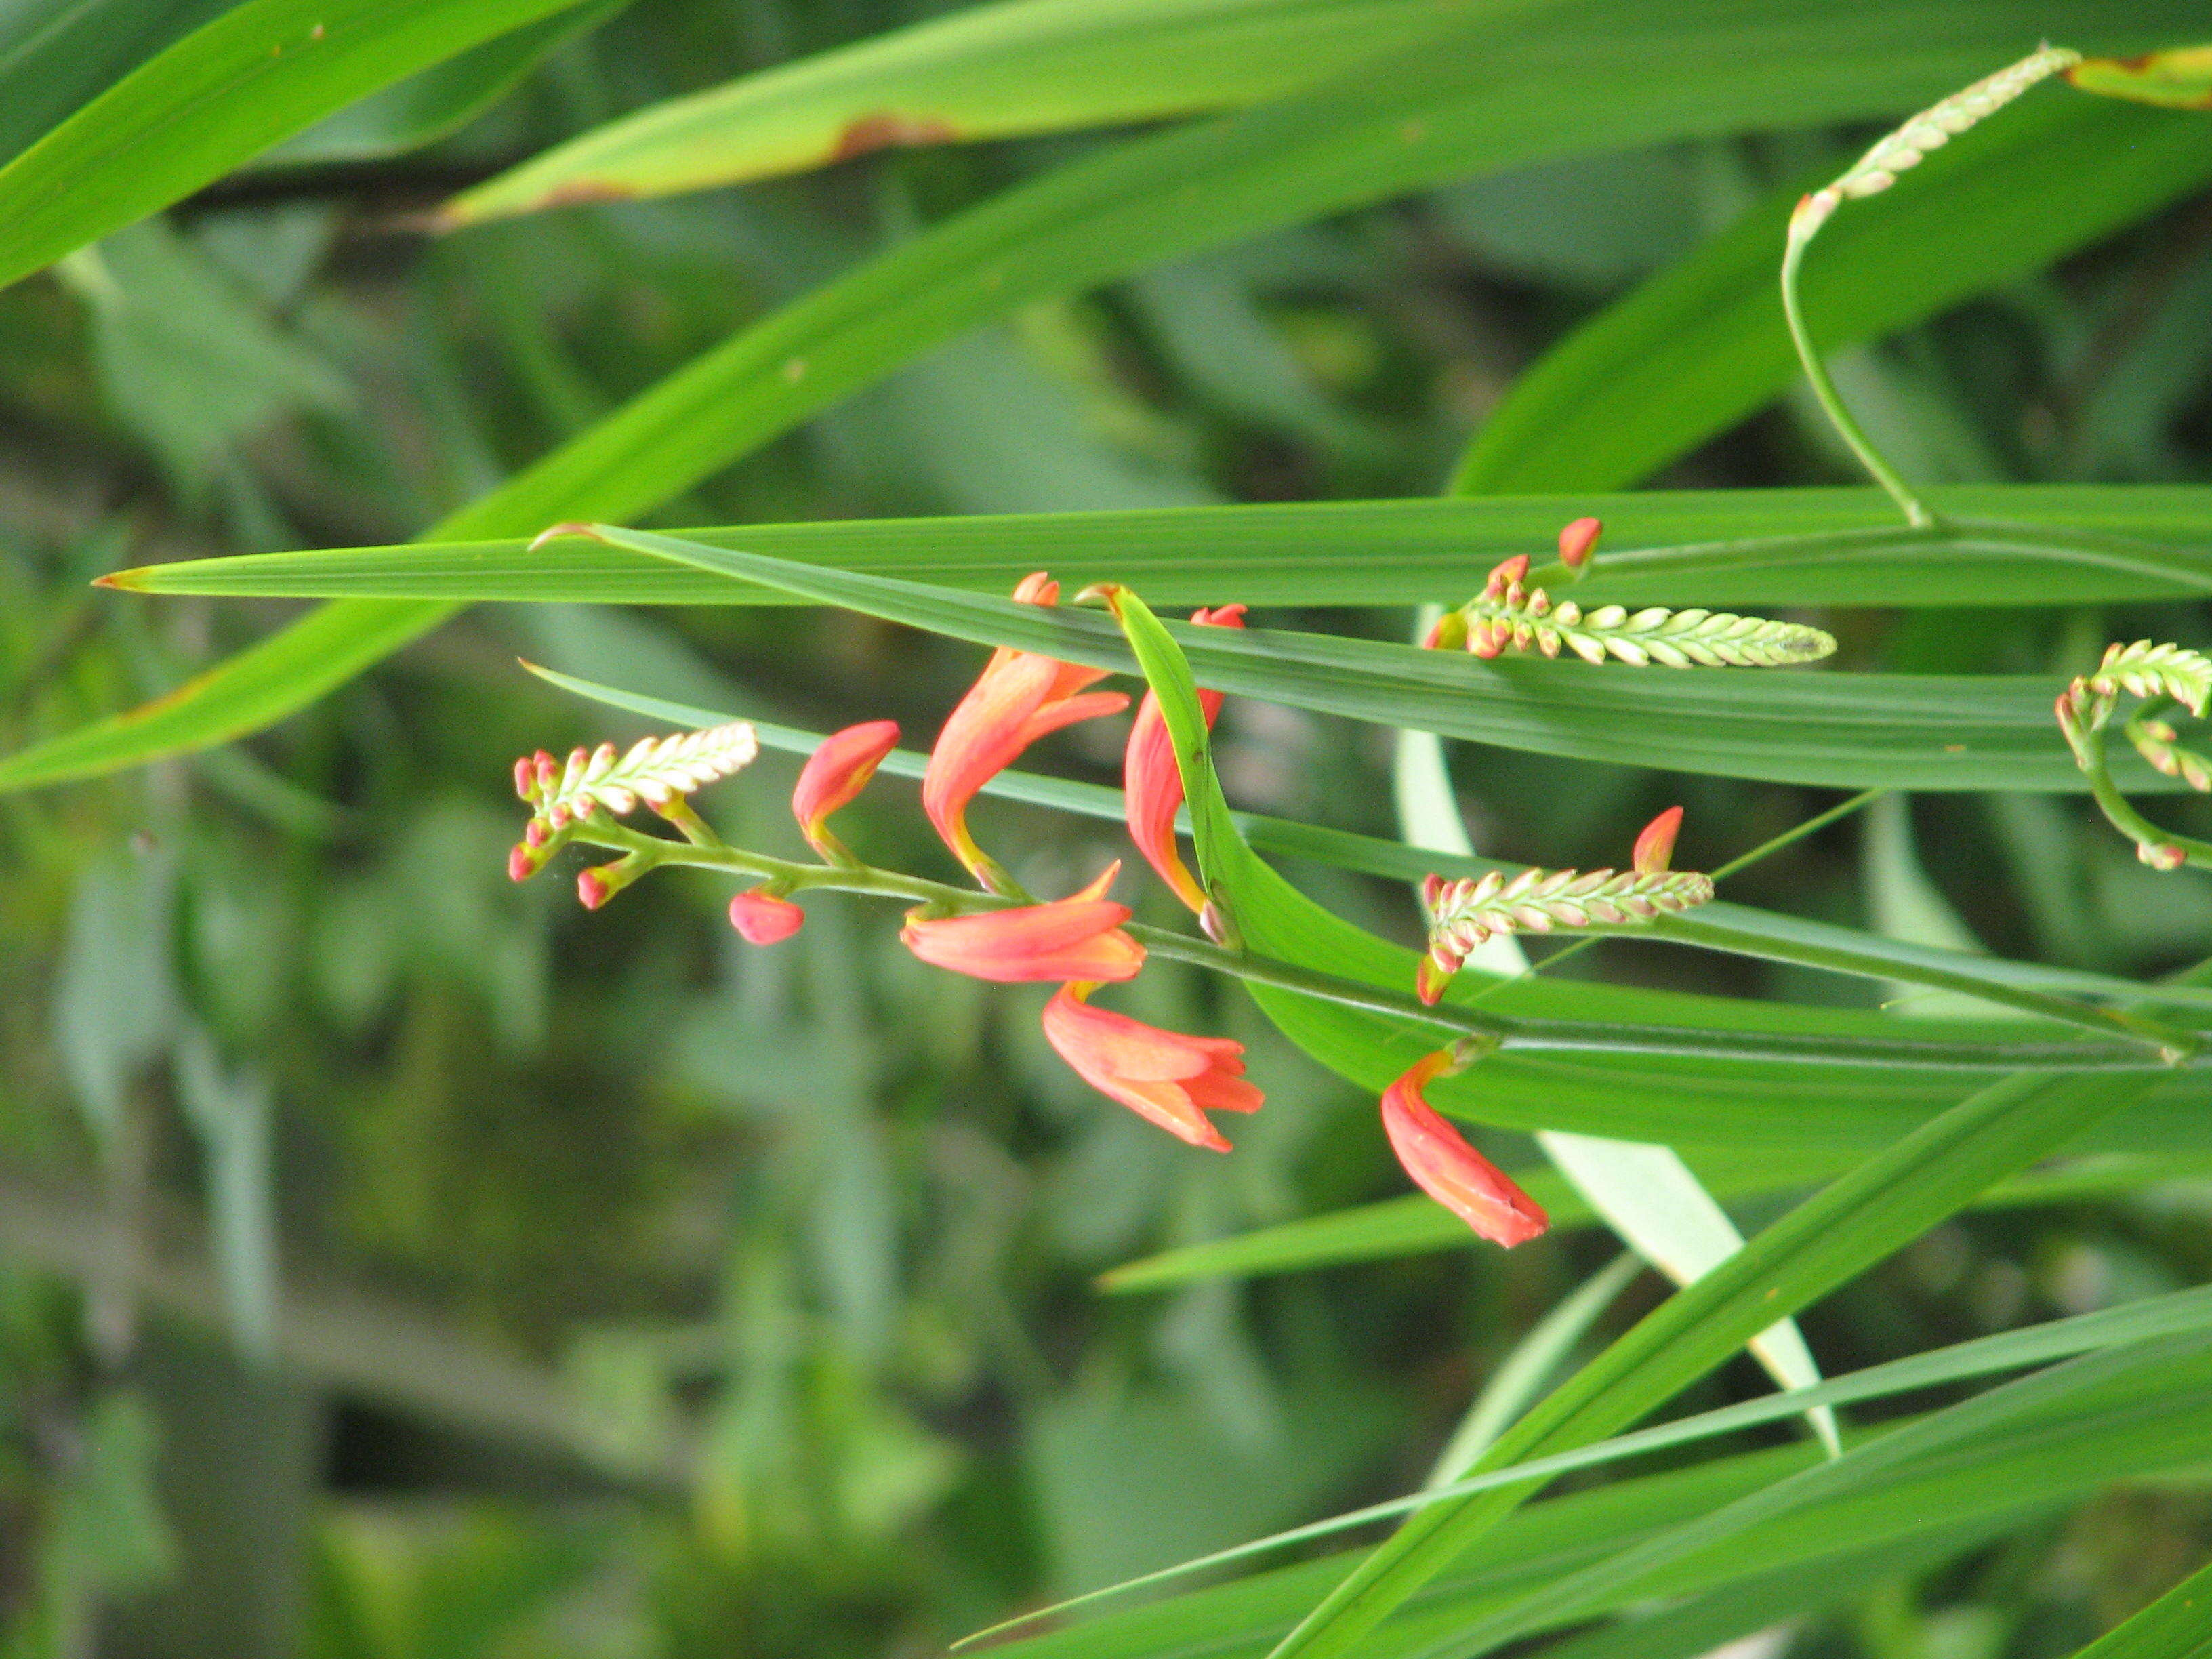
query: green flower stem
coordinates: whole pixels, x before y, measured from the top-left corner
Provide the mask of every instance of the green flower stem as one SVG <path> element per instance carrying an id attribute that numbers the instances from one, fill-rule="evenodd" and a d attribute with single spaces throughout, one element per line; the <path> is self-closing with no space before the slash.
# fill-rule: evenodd
<path id="1" fill-rule="evenodd" d="M 2203 1037 L 2192 1030 L 2134 1019 L 2130 1039 L 2107 1042 L 2073 1040 L 1975 1043 L 1907 1037 L 1844 1037 L 1671 1026 L 1635 1026 L 1506 1017 L 1462 1004 L 1423 1005 L 1417 998 L 1139 923 L 1125 929 L 1153 953 L 1251 982 L 1266 984 L 1513 1051 L 1839 1064 L 1870 1067 L 1935 1067 L 2006 1072 L 2040 1066 L 2074 1070 L 2133 1071 L 2197 1062 Z M 723 845 L 702 846 L 670 841 L 597 817 L 577 824 L 570 838 L 625 853 L 640 862 L 639 875 L 659 866 L 698 867 L 754 877 L 787 894 L 811 890 L 842 891 L 920 904 L 949 915 L 1015 908 L 1021 901 L 875 867 L 800 864 Z"/>
<path id="2" fill-rule="evenodd" d="M 2141 847 L 2163 847 L 2179 849 L 2185 864 L 2197 867 L 2212 869 L 2212 844 L 2175 834 L 2148 821 L 2133 807 L 2110 777 L 2107 762 L 2106 732 L 2101 728 L 2084 728 L 2076 741 L 2076 753 L 2095 801 L 2110 823 Z"/>
<path id="3" fill-rule="evenodd" d="M 1802 231 L 1793 220 L 1781 267 L 1781 292 L 1787 325 L 1802 366 L 1815 395 L 1836 429 L 1878 484 L 1893 498 L 1911 526 L 1930 527 L 1937 522 L 1866 435 L 1842 399 L 1813 343 L 1802 313 L 1798 294 L 1798 274 L 1803 254 L 1819 225 Z"/>

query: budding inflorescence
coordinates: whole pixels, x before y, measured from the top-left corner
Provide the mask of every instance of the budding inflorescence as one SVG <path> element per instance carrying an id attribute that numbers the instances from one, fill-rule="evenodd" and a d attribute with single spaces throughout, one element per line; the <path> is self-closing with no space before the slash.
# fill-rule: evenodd
<path id="1" fill-rule="evenodd" d="M 1863 199 L 1890 188 L 1899 173 L 1916 167 L 1927 156 L 2054 73 L 2073 68 L 2083 60 L 2077 51 L 2045 46 L 2026 58 L 1972 84 L 1914 116 L 1881 139 L 1831 185 L 1802 199 L 1790 228 L 1793 240 L 1808 240 L 1844 199 Z"/>
<path id="2" fill-rule="evenodd" d="M 509 855 L 509 875 L 519 882 L 542 868 L 579 823 L 599 814 L 618 817 L 634 811 L 641 802 L 681 825 L 691 817 L 685 799 L 690 792 L 736 773 L 757 756 L 757 733 L 750 722 L 734 722 L 702 731 L 641 739 L 624 753 L 608 742 L 589 750 L 576 747 L 562 763 L 544 750 L 516 761 L 514 770 L 516 795 L 534 808 L 523 840 Z M 587 908 L 596 908 L 637 872 L 617 865 L 586 873 L 580 884 L 580 896 Z"/>
<path id="3" fill-rule="evenodd" d="M 1682 812 L 1679 806 L 1658 817 L 1638 839 L 1633 867 L 1626 872 L 1527 869 L 1510 878 L 1498 871 L 1450 880 L 1431 873 L 1424 883 L 1423 897 L 1430 919 L 1428 950 L 1418 969 L 1417 991 L 1423 1001 L 1435 1004 L 1471 952 L 1494 935 L 1632 926 L 1707 902 L 1714 895 L 1713 879 L 1702 872 L 1673 871 L 1668 867 Z"/>
<path id="4" fill-rule="evenodd" d="M 2097 670 L 2073 679 L 2055 702 L 2056 720 L 2077 764 L 2089 779 L 2094 798 L 2110 822 L 2136 842 L 2140 860 L 2154 869 L 2169 872 L 2190 862 L 2212 866 L 2212 846 L 2166 832 L 2145 819 L 2127 803 L 2109 775 L 2104 735 L 2123 694 L 2144 700 L 2121 727 L 2124 734 L 2153 769 L 2200 792 L 2212 793 L 2212 759 L 2181 744 L 2174 727 L 2158 715 L 2176 703 L 2201 718 L 2212 697 L 2212 659 L 2186 647 L 2144 641 L 2109 646 Z"/>
<path id="5" fill-rule="evenodd" d="M 1632 611 L 1618 604 L 1587 611 L 1571 600 L 1555 603 L 1543 588 L 1525 586 L 1529 560 L 1521 554 L 1494 567 L 1481 593 L 1443 618 L 1425 643 L 1437 649 L 1460 647 L 1484 659 L 1533 649 L 1556 658 L 1564 647 L 1595 665 L 1610 659 L 1632 665 L 1765 667 L 1815 660 L 1832 653 L 1836 641 L 1822 630 L 1802 625 L 1692 608 L 1677 611 L 1654 606 Z"/>

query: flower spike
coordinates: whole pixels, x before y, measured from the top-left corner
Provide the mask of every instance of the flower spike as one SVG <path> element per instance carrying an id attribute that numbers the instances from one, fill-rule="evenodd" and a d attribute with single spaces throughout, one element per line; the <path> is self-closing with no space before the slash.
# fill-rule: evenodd
<path id="1" fill-rule="evenodd" d="M 1132 915 L 1128 908 L 1103 897 L 1120 869 L 1118 861 L 1079 894 L 1048 903 L 935 918 L 921 910 L 909 912 L 900 939 L 914 954 L 926 963 L 987 981 L 1003 982 L 1123 981 L 1133 977 L 1146 960 L 1145 947 L 1120 928 Z"/>
<path id="2" fill-rule="evenodd" d="M 1449 881 L 1432 872 L 1423 884 L 1423 902 L 1431 919 L 1428 951 L 1417 969 L 1416 991 L 1423 1002 L 1434 1006 L 1471 951 L 1495 934 L 1635 925 L 1701 904 L 1713 897 L 1713 879 L 1702 872 L 1671 871 L 1668 866 L 1683 811 L 1678 806 L 1660 814 L 1638 837 L 1631 872 L 1525 869 L 1510 879 L 1500 871 Z"/>
<path id="3" fill-rule="evenodd" d="M 2055 713 L 2062 734 L 2090 784 L 2093 797 L 2109 821 L 2136 842 L 2139 860 L 2154 869 L 2169 872 L 2187 864 L 2212 868 L 2212 844 L 2174 835 L 2148 822 L 2127 801 L 2109 774 L 2106 731 L 2124 694 L 2145 700 L 2123 725 L 2122 732 L 2153 768 L 2202 792 L 2212 791 L 2212 759 L 2181 744 L 2174 727 L 2157 714 L 2176 702 L 2201 717 L 2212 696 L 2212 659 L 2181 647 L 2139 641 L 2110 646 L 2095 672 L 2075 678 L 2056 701 Z"/>
<path id="4" fill-rule="evenodd" d="M 1435 1079 L 1462 1069 L 1465 1063 L 1449 1049 L 1425 1057 L 1389 1086 L 1380 1102 L 1382 1122 L 1399 1161 L 1419 1186 L 1483 1237 L 1509 1249 L 1540 1235 L 1550 1224 L 1547 1213 L 1506 1175 L 1468 1145 L 1462 1135 L 1427 1103 L 1422 1091 Z"/>
<path id="5" fill-rule="evenodd" d="M 516 792 L 555 832 L 601 809 L 618 816 L 632 811 L 641 802 L 657 808 L 744 768 L 757 754 L 757 735 L 750 723 L 739 721 L 703 730 L 641 739 L 620 756 L 610 742 L 591 750 L 574 749 L 562 766 L 544 750 L 515 763 Z"/>
<path id="6" fill-rule="evenodd" d="M 822 856 L 836 862 L 850 862 L 850 854 L 826 826 L 829 817 L 859 795 L 899 739 L 900 727 L 892 720 L 877 720 L 846 727 L 825 738 L 805 763 L 793 794 L 793 811 L 809 844 Z"/>
<path id="7" fill-rule="evenodd" d="M 1210 1110 L 1254 1112 L 1263 1103 L 1261 1091 L 1243 1079 L 1243 1045 L 1229 1039 L 1195 1037 L 1154 1028 L 1121 1014 L 1093 1007 L 1087 1001 L 1092 985 L 1066 984 L 1048 1002 L 1042 1017 L 1043 1033 L 1056 1051 L 1086 1083 L 1191 1145 L 1225 1152 L 1231 1147 L 1206 1115 Z"/>
<path id="8" fill-rule="evenodd" d="M 1077 721 L 1118 712 L 1127 706 L 1128 698 L 1121 693 L 1086 693 L 1085 689 L 1107 676 L 1108 671 L 1062 663 L 1041 654 L 1000 647 L 945 723 L 933 747 L 922 784 L 923 808 L 940 836 L 975 877 L 993 891 L 1010 893 L 1013 884 L 971 838 L 964 814 L 976 793 L 1040 737 Z M 1058 603 L 1059 585 L 1041 571 L 1024 579 L 1012 595 L 1017 601 L 1049 608 Z"/>
<path id="9" fill-rule="evenodd" d="M 1612 659 L 1636 666 L 1772 666 L 1813 660 L 1832 654 L 1837 642 L 1822 630 L 1797 624 L 1696 609 L 1673 611 L 1656 605 L 1632 612 L 1615 604 L 1586 612 L 1572 600 L 1554 604 L 1543 588 L 1524 588 L 1528 556 L 1517 554 L 1492 569 L 1482 593 L 1459 610 L 1459 624 L 1433 631 L 1429 643 L 1442 647 L 1463 633 L 1466 649 L 1482 659 L 1534 648 L 1555 658 L 1564 647 L 1594 665 Z"/>
<path id="10" fill-rule="evenodd" d="M 1178 853 L 1175 819 L 1184 798 L 1181 773 L 1156 694 L 1146 691 L 1133 726 L 1125 753 L 1125 811 L 1131 836 L 1141 854 L 1191 910 L 1204 912 L 1206 896 Z M 1196 611 L 1190 618 L 1194 624 L 1242 629 L 1246 608 L 1241 604 Z M 1200 690 L 1197 696 L 1209 731 L 1224 701 L 1220 692 Z"/>

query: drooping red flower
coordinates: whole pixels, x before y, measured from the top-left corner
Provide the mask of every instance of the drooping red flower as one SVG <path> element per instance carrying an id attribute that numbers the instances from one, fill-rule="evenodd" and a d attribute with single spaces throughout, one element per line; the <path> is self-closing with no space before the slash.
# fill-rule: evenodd
<path id="1" fill-rule="evenodd" d="M 1190 1144 L 1226 1152 L 1231 1147 L 1206 1115 L 1210 1110 L 1254 1112 L 1264 1102 L 1261 1090 L 1243 1079 L 1243 1045 L 1229 1039 L 1198 1037 L 1162 1030 L 1088 1004 L 1089 984 L 1066 985 L 1046 1004 L 1042 1020 L 1045 1037 L 1073 1069 L 1096 1089 Z"/>
<path id="2" fill-rule="evenodd" d="M 1041 736 L 1083 720 L 1116 713 L 1128 705 L 1125 694 L 1085 692 L 1109 671 L 1066 664 L 1040 654 L 1002 647 L 994 653 L 981 675 L 948 718 L 933 750 L 921 788 L 922 806 L 940 836 L 971 872 L 988 886 L 999 886 L 996 868 L 976 845 L 965 825 L 965 811 L 977 792 Z M 1058 603 L 1059 585 L 1041 571 L 1024 579 L 1012 594 L 1017 601 L 1049 608 Z"/>
<path id="3" fill-rule="evenodd" d="M 793 811 L 809 843 L 825 858 L 842 857 L 844 849 L 826 830 L 827 818 L 857 796 L 872 777 L 881 762 L 896 744 L 901 728 L 892 720 L 877 720 L 848 726 L 826 738 L 810 757 L 801 773 L 793 796 Z"/>
<path id="4" fill-rule="evenodd" d="M 792 936 L 802 927 L 805 914 L 800 907 L 782 897 L 754 888 L 732 896 L 727 908 L 731 925 L 748 943 L 757 945 L 772 945 Z"/>
<path id="5" fill-rule="evenodd" d="M 1147 691 L 1139 708 L 1125 753 L 1125 811 L 1131 837 L 1146 860 L 1194 912 L 1203 912 L 1206 900 L 1198 881 L 1179 857 L 1175 818 L 1185 796 L 1172 744 L 1156 695 Z M 1246 606 L 1237 604 L 1195 611 L 1190 620 L 1196 624 L 1242 629 Z M 1197 695 L 1207 726 L 1211 729 L 1224 699 L 1220 692 L 1200 690 Z"/>
<path id="6" fill-rule="evenodd" d="M 1003 982 L 1123 981 L 1133 977 L 1145 962 L 1145 948 L 1121 928 L 1132 915 L 1128 908 L 1103 897 L 1121 867 L 1117 861 L 1086 889 L 1066 898 L 1046 903 L 939 918 L 909 912 L 900 939 L 922 961 L 979 979 Z"/>
<path id="7" fill-rule="evenodd" d="M 1427 1084 L 1455 1065 L 1449 1052 L 1438 1052 L 1418 1063 L 1387 1088 L 1380 1102 L 1382 1121 L 1399 1160 L 1417 1184 L 1482 1236 L 1508 1249 L 1542 1234 L 1549 1225 L 1547 1215 L 1509 1177 L 1469 1146 L 1458 1132 L 1428 1104 L 1422 1093 Z"/>

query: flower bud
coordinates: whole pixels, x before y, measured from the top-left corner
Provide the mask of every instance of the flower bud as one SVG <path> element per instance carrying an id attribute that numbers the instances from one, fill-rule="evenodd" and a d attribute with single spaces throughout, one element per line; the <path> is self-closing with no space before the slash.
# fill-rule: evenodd
<path id="1" fill-rule="evenodd" d="M 1602 531 L 1602 521 L 1594 517 L 1584 517 L 1571 522 L 1559 533 L 1559 548 L 1561 562 L 1578 574 L 1589 560 L 1594 547 Z"/>
<path id="2" fill-rule="evenodd" d="M 730 902 L 728 910 L 731 925 L 746 942 L 758 946 L 776 944 L 797 933 L 805 921 L 802 908 L 762 888 L 737 894 Z"/>
<path id="3" fill-rule="evenodd" d="M 1651 874 L 1668 871 L 1685 809 L 1677 805 L 1660 813 L 1644 829 L 1635 842 L 1632 859 L 1632 867 L 1638 874 Z"/>

